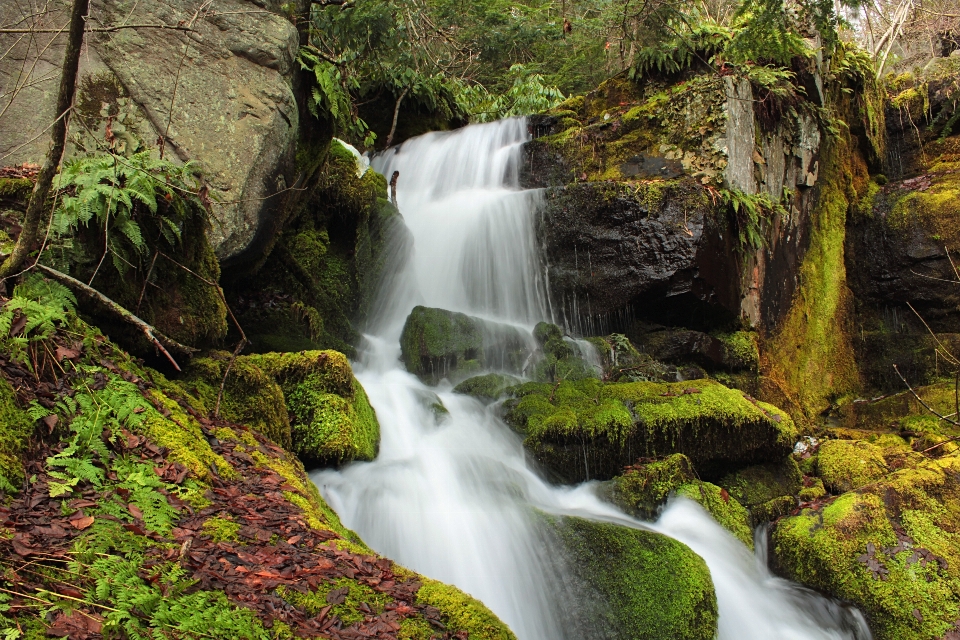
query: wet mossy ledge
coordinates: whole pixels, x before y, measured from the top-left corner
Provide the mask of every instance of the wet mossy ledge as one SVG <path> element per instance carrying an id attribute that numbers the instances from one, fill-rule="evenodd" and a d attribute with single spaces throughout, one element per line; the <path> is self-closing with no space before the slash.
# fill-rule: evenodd
<path id="1" fill-rule="evenodd" d="M 716 635 L 718 615 L 714 586 L 706 563 L 686 545 L 659 533 L 605 522 L 597 522 L 575 517 L 541 515 L 557 540 L 569 570 L 585 587 L 582 605 L 588 613 L 596 637 L 635 638 L 666 640 L 712 640 Z"/>
<path id="2" fill-rule="evenodd" d="M 265 423 L 281 424 L 279 407 L 253 429 L 222 414 L 253 415 L 286 392 L 335 396 L 358 407 L 364 400 L 342 353 L 320 352 L 243 357 L 235 362 L 244 377 L 224 392 L 220 418 L 211 413 L 220 386 L 201 374 L 222 371 L 227 358 L 217 354 L 198 360 L 187 378 L 172 381 L 133 358 L 75 315 L 63 290 L 53 299 L 34 281 L 32 291 L 18 286 L 13 300 L 0 299 L 0 324 L 9 328 L 0 333 L 0 480 L 0 554 L 6 566 L 23 568 L 0 576 L 4 597 L 0 628 L 18 630 L 27 638 L 68 635 L 79 629 L 114 637 L 211 637 L 267 640 L 319 637 L 335 632 L 363 636 L 388 631 L 403 640 L 470 638 L 476 640 L 516 640 L 512 632 L 482 603 L 455 588 L 426 578 L 373 553 L 356 534 L 344 527 L 307 476 L 299 459 L 276 444 Z M 47 318 L 10 337 L 9 321 L 30 300 L 29 313 Z M 254 398 L 259 407 L 246 407 L 232 394 L 261 382 L 279 387 Z M 295 425 L 302 417 L 295 400 L 290 408 Z M 303 404 L 311 411 L 320 404 L 306 399 Z M 43 614 L 31 605 L 43 600 Z"/>
<path id="3" fill-rule="evenodd" d="M 379 448 L 379 422 L 362 387 L 353 375 L 349 362 L 342 353 L 328 350 L 245 355 L 232 359 L 228 352 L 215 352 L 205 357 L 194 359 L 179 384 L 191 394 L 198 405 L 210 410 L 215 408 L 221 385 L 225 382 L 220 403 L 221 414 L 227 419 L 246 424 L 298 455 L 305 464 L 314 466 L 337 465 L 356 460 L 374 460 Z"/>
<path id="4" fill-rule="evenodd" d="M 796 428 L 788 415 L 771 405 L 754 400 L 743 393 L 707 379 L 675 383 L 640 382 L 605 384 L 592 378 L 573 382 L 527 383 L 512 390 L 516 397 L 507 403 L 506 420 L 524 436 L 524 445 L 540 463 L 568 482 L 612 478 L 638 458 L 680 453 L 687 455 L 705 476 L 715 476 L 729 469 L 780 458 L 789 454 L 796 439 Z"/>

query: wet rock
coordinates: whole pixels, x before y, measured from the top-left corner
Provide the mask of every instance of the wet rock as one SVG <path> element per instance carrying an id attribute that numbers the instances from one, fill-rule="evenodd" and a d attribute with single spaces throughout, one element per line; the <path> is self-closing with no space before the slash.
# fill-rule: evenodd
<path id="1" fill-rule="evenodd" d="M 569 338 L 565 338 L 559 326 L 544 322 L 540 322 L 535 327 L 533 333 L 539 347 L 541 357 L 534 368 L 534 379 L 541 382 L 554 382 L 560 380 L 567 380 L 571 381 L 598 377 L 598 372 L 593 369 L 584 358 L 579 346 Z"/>
<path id="2" fill-rule="evenodd" d="M 795 496 L 803 487 L 803 476 L 793 456 L 788 456 L 781 460 L 745 468 L 729 474 L 720 479 L 717 484 L 725 489 L 742 504 L 748 508 L 752 509 L 782 496 Z"/>
<path id="3" fill-rule="evenodd" d="M 623 474 L 614 478 L 607 497 L 627 512 L 645 519 L 653 519 L 669 496 L 683 485 L 696 480 L 696 474 L 692 463 L 686 455 L 677 453 L 660 460 L 635 464 L 625 468 Z"/>
<path id="4" fill-rule="evenodd" d="M 543 519 L 560 542 L 569 572 L 584 588 L 578 596 L 578 604 L 591 621 L 590 636 L 602 638 L 680 638 L 687 640 L 710 640 L 715 636 L 717 621 L 716 597 L 709 571 L 704 561 L 687 546 L 659 533 L 573 517 L 557 517 L 542 515 Z"/>
<path id="5" fill-rule="evenodd" d="M 732 333 L 711 335 L 698 331 L 660 328 L 659 330 L 639 333 L 636 340 L 638 347 L 658 360 L 674 363 L 696 363 L 712 370 L 722 370 L 731 372 L 746 371 L 757 371 L 759 366 L 759 350 L 755 333 L 742 331 Z"/>

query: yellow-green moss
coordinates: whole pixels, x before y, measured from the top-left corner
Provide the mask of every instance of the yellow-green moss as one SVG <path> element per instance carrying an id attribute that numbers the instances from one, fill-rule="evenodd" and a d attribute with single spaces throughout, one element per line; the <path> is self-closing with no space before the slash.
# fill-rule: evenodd
<path id="1" fill-rule="evenodd" d="M 826 495 L 825 487 L 823 481 L 819 478 L 813 478 L 810 482 L 810 486 L 805 486 L 799 491 L 798 495 L 799 501 L 808 502 L 822 498 Z"/>
<path id="2" fill-rule="evenodd" d="M 658 509 L 667 499 L 672 492 L 676 491 L 679 487 L 696 479 L 692 463 L 687 456 L 678 453 L 656 461 L 630 467 L 624 474 L 615 478 L 613 482 L 613 490 L 611 496 L 616 504 L 627 511 L 645 518 L 652 518 Z"/>
<path id="3" fill-rule="evenodd" d="M 214 409 L 226 369 L 230 367 L 223 389 L 223 395 L 220 405 L 220 415 L 226 419 L 252 427 L 281 446 L 289 448 L 291 444 L 290 425 L 283 392 L 274 379 L 260 368 L 252 356 L 238 356 L 230 365 L 231 355 L 226 352 L 213 352 L 208 357 L 196 358 L 189 365 L 183 385 L 193 390 L 208 411 Z"/>
<path id="4" fill-rule="evenodd" d="M 24 478 L 21 455 L 34 429 L 34 424 L 27 414 L 18 405 L 15 392 L 8 382 L 0 377 L 0 492 L 17 493 Z"/>
<path id="5" fill-rule="evenodd" d="M 789 311 L 775 334 L 765 345 L 762 367 L 762 386 L 765 397 L 777 399 L 797 419 L 810 422 L 836 399 L 855 393 L 860 383 L 849 330 L 852 310 L 851 295 L 847 287 L 844 254 L 846 216 L 851 202 L 857 202 L 849 177 L 855 167 L 849 143 L 838 137 L 825 142 L 821 161 L 819 194 L 812 214 L 809 245 L 799 269 L 799 285 Z"/>
<path id="6" fill-rule="evenodd" d="M 371 588 L 355 580 L 344 577 L 335 581 L 322 584 L 314 591 L 304 593 L 283 587 L 278 588 L 278 594 L 288 602 L 305 610 L 312 615 L 316 615 L 329 605 L 327 601 L 328 594 L 332 591 L 345 588 L 348 590 L 342 603 L 334 606 L 330 609 L 330 613 L 338 617 L 345 627 L 362 622 L 368 614 L 359 607 L 365 603 L 376 615 L 382 613 L 390 598 L 385 594 L 375 591 Z"/>
<path id="7" fill-rule="evenodd" d="M 952 456 L 923 462 L 915 467 L 902 469 L 856 491 L 846 493 L 820 511 L 805 510 L 801 515 L 780 520 L 772 535 L 776 563 L 786 575 L 808 585 L 853 602 L 865 611 L 877 640 L 924 640 L 943 637 L 960 616 L 960 460 Z"/>
<path id="8" fill-rule="evenodd" d="M 210 536 L 215 543 L 238 540 L 238 533 L 241 527 L 240 523 L 221 517 L 213 517 L 206 520 L 201 527 L 201 533 L 205 535 Z"/>
<path id="9" fill-rule="evenodd" d="M 817 461 L 818 474 L 828 489 L 836 493 L 841 493 L 862 487 L 886 475 L 889 471 L 881 447 L 864 441 L 830 440 L 821 444 Z"/>
<path id="10" fill-rule="evenodd" d="M 752 550 L 753 538 L 750 523 L 750 517 L 747 509 L 720 487 L 708 482 L 695 481 L 679 486 L 675 494 L 696 501 L 708 511 L 718 523 L 732 533 Z"/>
<path id="11" fill-rule="evenodd" d="M 543 516 L 559 537 L 571 570 L 595 595 L 582 603 L 589 611 L 591 626 L 599 631 L 598 636 L 624 638 L 654 638 L 665 640 L 713 640 L 717 627 L 717 606 L 713 584 L 705 562 L 689 548 L 677 541 L 655 532 L 577 518 Z"/>

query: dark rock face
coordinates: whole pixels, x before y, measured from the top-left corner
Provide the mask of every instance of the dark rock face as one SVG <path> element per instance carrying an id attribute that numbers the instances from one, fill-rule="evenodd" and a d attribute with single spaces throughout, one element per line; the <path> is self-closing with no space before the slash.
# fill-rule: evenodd
<path id="1" fill-rule="evenodd" d="M 722 323 L 736 318 L 739 308 L 737 261 L 733 241 L 717 218 L 706 192 L 690 180 L 639 186 L 595 182 L 574 184 L 547 190 L 539 226 L 556 314 L 571 332 L 596 335 L 624 329 L 637 316 L 673 324 L 706 325 Z"/>

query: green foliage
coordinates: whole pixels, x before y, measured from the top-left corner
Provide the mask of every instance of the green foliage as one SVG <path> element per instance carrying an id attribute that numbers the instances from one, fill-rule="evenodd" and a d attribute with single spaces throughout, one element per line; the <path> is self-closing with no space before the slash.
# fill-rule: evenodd
<path id="1" fill-rule="evenodd" d="M 487 122 L 508 117 L 533 114 L 551 109 L 561 103 L 565 98 L 557 87 L 546 84 L 544 77 L 523 64 L 514 64 L 508 71 L 507 78 L 512 78 L 513 82 L 505 92 L 497 94 L 490 92 L 484 85 L 462 83 L 458 84 L 457 99 L 474 122 Z"/>
<path id="2" fill-rule="evenodd" d="M 171 248 L 181 244 L 183 223 L 197 212 L 205 211 L 199 182 L 194 175 L 196 168 L 193 163 L 181 165 L 159 158 L 149 149 L 124 158 L 110 153 L 94 153 L 75 158 L 65 163 L 54 184 L 59 205 L 54 213 L 51 230 L 55 238 L 66 239 L 95 223 L 97 227 L 105 229 L 107 247 L 118 272 L 125 273 L 134 256 L 143 252 L 149 243 L 143 236 L 139 220 L 143 215 L 156 218 L 162 238 Z"/>
<path id="3" fill-rule="evenodd" d="M 736 227 L 741 248 L 745 250 L 758 250 L 765 244 L 763 229 L 764 220 L 768 219 L 773 215 L 779 215 L 784 217 L 788 214 L 782 204 L 774 201 L 766 192 L 754 194 L 748 194 L 739 190 L 721 189 L 720 194 L 723 202 L 731 211 Z"/>
<path id="4" fill-rule="evenodd" d="M 95 602 L 110 602 L 110 607 L 105 610 L 104 634 L 119 635 L 136 640 L 149 640 L 172 637 L 196 637 L 266 639 L 270 637 L 251 610 L 230 605 L 225 595 L 218 591 L 191 591 L 195 581 L 189 579 L 186 570 L 173 563 L 154 568 L 154 574 L 149 581 L 141 577 L 143 558 L 135 555 L 124 557 L 111 555 L 95 559 L 90 567 L 75 567 L 76 571 L 84 570 L 96 581 L 89 598 Z"/>
<path id="5" fill-rule="evenodd" d="M 667 18 L 665 36 L 638 50 L 635 65 L 629 69 L 629 78 L 640 78 L 653 71 L 665 74 L 677 73 L 689 67 L 698 61 L 705 64 L 711 62 L 714 56 L 723 51 L 731 40 L 731 30 L 710 20 L 691 20 L 686 16 Z"/>
<path id="6" fill-rule="evenodd" d="M 726 57 L 735 62 L 770 63 L 789 67 L 794 58 L 809 58 L 814 54 L 800 34 L 803 15 L 794 8 L 788 6 L 781 0 L 745 0 L 738 9 L 734 18 L 735 34 L 725 52 Z M 829 10 L 832 16 L 832 5 Z"/>
<path id="7" fill-rule="evenodd" d="M 73 311 L 77 300 L 70 291 L 58 283 L 46 280 L 38 274 L 33 273 L 26 276 L 22 282 L 14 289 L 13 296 L 0 310 L 0 345 L 10 356 L 13 360 L 19 362 L 32 369 L 33 365 L 31 350 L 35 345 L 46 340 L 59 328 L 68 324 L 68 313 Z M 25 317 L 25 324 L 16 331 L 12 330 L 14 326 L 24 322 Z"/>

